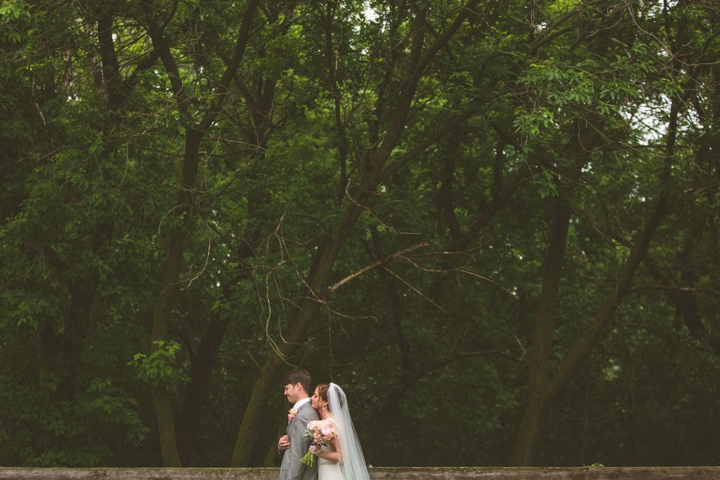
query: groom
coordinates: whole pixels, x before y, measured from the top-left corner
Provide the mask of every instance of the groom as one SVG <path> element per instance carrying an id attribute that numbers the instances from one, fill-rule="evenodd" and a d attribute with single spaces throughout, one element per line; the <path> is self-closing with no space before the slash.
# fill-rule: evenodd
<path id="1" fill-rule="evenodd" d="M 293 369 L 283 377 L 282 382 L 284 389 L 284 395 L 293 406 L 288 413 L 288 425 L 286 430 L 287 434 L 280 438 L 278 442 L 278 450 L 283 456 L 280 473 L 279 480 L 318 480 L 317 462 L 312 468 L 307 466 L 299 460 L 308 452 L 312 439 L 302 435 L 307 428 L 308 422 L 320 419 L 318 413 L 312 408 L 308 394 L 310 387 L 310 375 L 306 370 Z"/>

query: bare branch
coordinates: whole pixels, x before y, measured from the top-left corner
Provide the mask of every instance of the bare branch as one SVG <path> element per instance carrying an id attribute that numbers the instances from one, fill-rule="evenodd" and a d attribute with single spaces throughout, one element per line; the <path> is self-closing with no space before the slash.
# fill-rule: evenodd
<path id="1" fill-rule="evenodd" d="M 380 266 L 385 270 L 394 276 L 403 283 L 416 293 L 432 304 L 444 313 L 447 313 L 445 309 L 444 309 L 439 305 L 427 296 L 421 292 L 415 287 L 401 277 L 391 270 L 384 266 Z"/>
<path id="2" fill-rule="evenodd" d="M 186 285 L 179 290 L 184 290 L 190 287 L 193 282 L 201 276 L 206 269 L 210 258 L 212 241 L 212 236 L 208 241 L 208 247 L 204 266 L 197 275 L 192 278 L 185 280 Z M 193 268 L 191 264 L 189 268 Z M 180 281 L 175 283 L 181 283 Z"/>
<path id="3" fill-rule="evenodd" d="M 525 357 L 527 353 L 517 336 L 513 336 L 521 349 L 522 353 L 519 357 L 499 349 L 470 352 L 462 352 L 441 360 L 435 363 L 430 368 L 434 370 L 441 368 L 461 359 L 495 355 L 507 358 L 520 362 L 524 361 Z"/>
<path id="4" fill-rule="evenodd" d="M 363 273 L 383 264 L 397 259 L 406 253 L 430 245 L 426 242 L 421 242 L 421 243 L 390 255 L 362 268 L 356 272 L 344 278 L 338 282 L 329 289 L 329 293 L 332 293 L 344 284 Z"/>
<path id="5" fill-rule="evenodd" d="M 643 285 L 636 285 L 630 288 L 631 292 L 643 290 L 677 291 L 693 293 L 702 293 L 720 297 L 720 291 L 709 288 L 676 287 L 668 285 L 652 284 L 647 284 Z"/>

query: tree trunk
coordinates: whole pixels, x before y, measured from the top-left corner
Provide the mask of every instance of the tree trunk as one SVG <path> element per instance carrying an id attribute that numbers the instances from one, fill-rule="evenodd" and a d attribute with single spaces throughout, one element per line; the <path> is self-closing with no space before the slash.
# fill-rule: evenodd
<path id="1" fill-rule="evenodd" d="M 558 303 L 558 298 L 571 215 L 570 200 L 570 193 L 560 185 L 560 194 L 554 201 L 555 214 L 549 244 L 543 262 L 543 277 L 536 322 L 529 354 L 529 393 L 512 458 L 512 465 L 517 466 L 531 465 L 535 454 L 539 430 L 547 404 L 548 358 L 552 344 L 552 331 Z M 574 163 L 568 176 L 568 188 L 579 180 L 582 166 L 584 166 L 595 143 L 599 137 L 594 128 L 585 125 L 576 138 L 573 154 Z"/>
<path id="2" fill-rule="evenodd" d="M 192 201 L 192 191 L 197 173 L 199 158 L 199 150 L 201 135 L 189 131 L 186 135 L 186 146 L 182 172 L 182 180 L 177 204 L 176 215 L 184 220 L 178 225 L 171 234 L 163 286 L 156 303 L 153 319 L 152 339 L 153 343 L 152 350 L 155 351 L 159 348 L 157 342 L 162 342 L 166 340 L 173 298 L 177 290 L 177 284 L 179 277 L 185 238 L 185 231 L 189 218 L 188 212 Z M 160 386 L 153 386 L 152 391 L 160 435 L 162 455 L 165 467 L 177 467 L 181 466 L 180 458 L 177 446 L 173 416 L 169 394 L 165 388 Z"/>
<path id="3" fill-rule="evenodd" d="M 571 215 L 570 209 L 565 198 L 562 196 L 555 199 L 556 214 L 552 228 L 550 242 L 543 263 L 543 282 L 539 301 L 537 318 L 529 358 L 529 395 L 523 415 L 512 461 L 513 466 L 530 465 L 534 456 L 539 428 L 545 408 L 547 376 L 547 361 L 551 346 L 553 324 L 557 308 L 559 289 Z"/>
<path id="4" fill-rule="evenodd" d="M 661 179 L 663 189 L 643 230 L 631 250 L 629 257 L 622 267 L 612 288 L 599 308 L 584 334 L 565 358 L 557 372 L 549 382 L 538 384 L 536 379 L 531 379 L 531 390 L 519 431 L 512 459 L 512 466 L 530 466 L 534 461 L 540 426 L 545 412 L 551 401 L 557 397 L 564 387 L 577 372 L 594 348 L 604 335 L 617 307 L 629 290 L 633 275 L 642 261 L 656 231 L 661 222 L 669 214 L 669 185 L 677 132 L 677 118 L 679 110 L 679 99 L 675 98 L 672 104 L 668 132 L 665 161 Z M 597 138 L 597 133 L 594 129 L 590 134 L 596 136 L 594 140 L 579 143 L 586 146 L 583 150 L 589 155 L 590 147 Z M 531 370 L 546 367 L 542 366 L 531 366 Z"/>
<path id="5" fill-rule="evenodd" d="M 362 172 L 357 190 L 352 194 L 354 200 L 348 204 L 343 217 L 332 233 L 328 235 L 318 249 L 317 259 L 308 277 L 309 295 L 294 312 L 284 343 L 279 346 L 281 356 L 271 355 L 262 368 L 243 418 L 231 462 L 232 467 L 249 467 L 266 399 L 284 362 L 282 358 L 290 358 L 304 341 L 307 330 L 324 301 L 326 284 L 333 270 L 334 264 L 344 243 L 367 204 L 373 201 L 377 186 L 384 177 L 386 163 L 402 136 L 421 75 L 439 49 L 448 42 L 464 22 L 476 1 L 472 0 L 460 12 L 454 22 L 423 52 L 426 26 L 426 10 L 422 9 L 417 12 L 413 26 L 412 43 L 404 77 L 400 87 L 397 105 L 383 141 L 368 161 L 366 170 Z"/>
<path id="6" fill-rule="evenodd" d="M 190 380 L 186 386 L 182 410 L 178 426 L 177 436 L 179 456 L 183 466 L 191 465 L 193 444 L 197 434 L 202 416 L 202 407 L 206 394 L 208 382 L 214 366 L 217 360 L 217 355 L 230 319 L 211 318 L 206 330 L 203 334 L 197 351 L 193 357 L 189 375 Z"/>
<path id="7" fill-rule="evenodd" d="M 167 72 L 177 106 L 185 123 L 185 148 L 181 174 L 180 189 L 176 206 L 173 210 L 173 215 L 182 221 L 171 230 L 165 275 L 162 288 L 155 305 L 152 336 L 153 350 L 157 349 L 157 342 L 166 339 L 173 298 L 177 288 L 187 227 L 189 226 L 189 214 L 193 204 L 193 195 L 200 157 L 199 151 L 202 139 L 212 125 L 224 102 L 228 88 L 243 58 L 254 16 L 259 4 L 259 0 L 251 0 L 245 11 L 232 56 L 213 93 L 217 96 L 217 103 L 207 111 L 200 122 L 196 123 L 188 108 L 189 100 L 183 84 L 179 69 L 163 31 L 158 24 L 157 11 L 151 0 L 142 3 L 149 36 Z M 175 433 L 173 415 L 168 393 L 163 387 L 153 387 L 153 395 L 160 434 L 162 454 L 165 466 L 181 466 Z"/>
<path id="8" fill-rule="evenodd" d="M 290 358 L 303 341 L 307 330 L 324 301 L 322 295 L 336 259 L 344 242 L 363 210 L 360 204 L 366 201 L 366 194 L 361 194 L 354 203 L 349 205 L 340 224 L 320 248 L 319 256 L 308 279 L 311 298 L 304 301 L 291 320 L 289 329 L 284 336 L 285 342 L 279 345 L 280 355 L 271 355 L 264 364 L 253 390 L 240 427 L 230 467 L 249 467 L 267 396 L 271 388 L 275 385 L 275 380 L 280 370 L 285 364 L 284 358 Z"/>
<path id="9" fill-rule="evenodd" d="M 179 454 L 177 449 L 171 402 L 169 392 L 163 387 L 153 387 L 152 392 L 153 398 L 159 429 L 161 452 L 163 460 L 163 465 L 167 467 L 180 467 L 181 465 Z"/>

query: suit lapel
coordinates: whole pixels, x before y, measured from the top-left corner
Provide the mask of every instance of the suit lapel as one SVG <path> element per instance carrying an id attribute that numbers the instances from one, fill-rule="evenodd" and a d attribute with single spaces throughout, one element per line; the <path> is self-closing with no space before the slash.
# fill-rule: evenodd
<path id="1" fill-rule="evenodd" d="M 286 433 L 289 432 L 290 426 L 297 420 L 300 413 L 306 406 L 310 405 L 310 402 L 306 402 L 297 409 L 297 412 L 294 419 L 293 420 L 289 420 L 286 429 Z"/>

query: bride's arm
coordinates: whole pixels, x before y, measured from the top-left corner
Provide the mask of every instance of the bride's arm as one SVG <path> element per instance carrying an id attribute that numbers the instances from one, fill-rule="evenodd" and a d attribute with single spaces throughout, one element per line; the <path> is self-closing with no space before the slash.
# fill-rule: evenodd
<path id="1" fill-rule="evenodd" d="M 335 462 L 342 462 L 342 455 L 340 449 L 340 443 L 335 437 L 329 444 L 334 451 L 331 452 L 323 451 L 320 446 L 316 445 L 310 448 L 316 456 Z"/>

